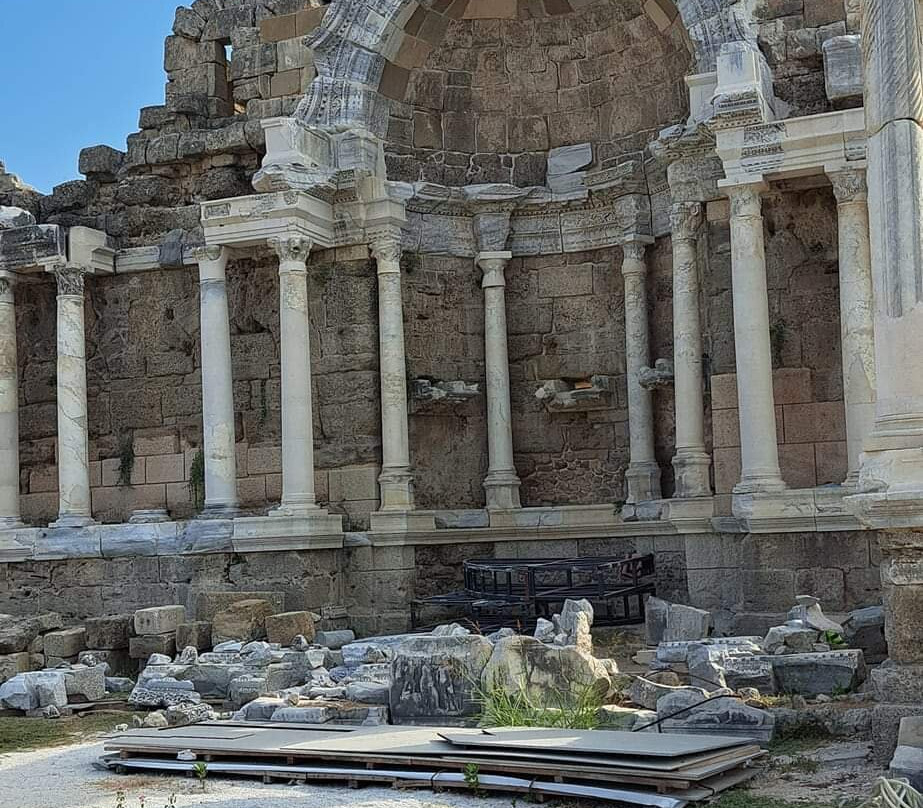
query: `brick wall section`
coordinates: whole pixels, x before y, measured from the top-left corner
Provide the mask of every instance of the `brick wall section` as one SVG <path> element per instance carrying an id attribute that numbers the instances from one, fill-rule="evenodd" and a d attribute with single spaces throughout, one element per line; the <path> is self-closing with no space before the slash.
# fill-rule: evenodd
<path id="1" fill-rule="evenodd" d="M 692 63 L 687 36 L 680 22 L 658 15 L 663 31 L 636 0 L 614 4 L 597 3 L 573 12 L 567 3 L 545 3 L 554 10 L 536 12 L 533 2 L 507 8 L 501 3 L 470 4 L 463 18 L 448 20 L 436 48 L 424 38 L 399 69 L 387 71 L 380 90 L 392 100 L 387 160 L 390 179 L 410 181 L 425 180 L 455 186 L 487 182 L 511 182 L 519 186 L 544 185 L 547 149 L 582 142 L 595 142 L 601 162 L 644 147 L 661 128 L 684 117 L 688 103 L 683 77 Z M 415 34 L 413 17 L 407 33 Z"/>
<path id="2" fill-rule="evenodd" d="M 773 70 L 776 95 L 791 106 L 790 116 L 808 115 L 830 111 L 833 107 L 826 97 L 824 78 L 822 45 L 828 39 L 848 33 L 858 33 L 860 29 L 860 0 L 762 0 L 755 11 L 759 20 L 758 43 Z M 857 99 L 853 105 L 861 105 L 861 99 Z"/>

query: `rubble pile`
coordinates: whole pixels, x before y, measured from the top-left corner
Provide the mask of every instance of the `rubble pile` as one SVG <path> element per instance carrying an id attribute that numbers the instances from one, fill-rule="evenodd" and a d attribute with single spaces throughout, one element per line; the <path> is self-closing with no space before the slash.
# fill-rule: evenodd
<path id="1" fill-rule="evenodd" d="M 654 598 L 648 599 L 646 629 L 648 643 L 657 647 L 637 653 L 634 660 L 649 667 L 649 673 L 636 679 L 630 691 L 631 700 L 641 707 L 655 711 L 664 731 L 738 733 L 768 741 L 778 718 L 789 724 L 794 720 L 784 710 L 768 709 L 767 696 L 786 695 L 796 704 L 805 705 L 808 698 L 821 705 L 837 699 L 850 699 L 867 678 L 865 649 L 879 661 L 884 645 L 882 608 L 873 607 L 852 612 L 842 625 L 825 616 L 817 597 L 799 595 L 784 624 L 770 628 L 766 636 L 710 637 L 711 621 L 709 613 Z M 861 725 L 867 718 L 840 710 L 837 718 L 840 724 Z"/>

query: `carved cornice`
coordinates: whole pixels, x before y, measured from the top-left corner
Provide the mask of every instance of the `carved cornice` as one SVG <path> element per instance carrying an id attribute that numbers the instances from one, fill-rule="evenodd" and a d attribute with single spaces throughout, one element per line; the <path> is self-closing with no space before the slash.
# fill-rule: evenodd
<path id="1" fill-rule="evenodd" d="M 276 254 L 281 262 L 291 262 L 306 263 L 313 245 L 309 238 L 297 237 L 275 237 L 268 240 L 269 246 Z"/>

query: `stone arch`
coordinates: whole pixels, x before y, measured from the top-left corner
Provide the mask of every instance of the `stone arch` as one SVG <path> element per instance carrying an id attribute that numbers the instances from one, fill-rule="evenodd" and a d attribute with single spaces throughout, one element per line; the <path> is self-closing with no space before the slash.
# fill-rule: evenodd
<path id="1" fill-rule="evenodd" d="M 472 16 L 471 8 L 516 4 L 515 0 L 332 0 L 318 28 L 305 41 L 315 54 L 316 77 L 294 115 L 305 124 L 334 131 L 359 128 L 384 138 L 388 119 L 389 98 L 398 98 L 409 70 L 420 65 L 430 51 L 439 46 L 452 19 Z M 640 5 L 662 31 L 677 22 L 685 28 L 695 59 L 696 72 L 713 71 L 722 43 L 742 40 L 756 45 L 752 22 L 752 0 L 643 0 Z M 544 0 L 545 14 L 568 13 L 606 0 Z M 518 0 L 541 9 L 543 0 Z"/>

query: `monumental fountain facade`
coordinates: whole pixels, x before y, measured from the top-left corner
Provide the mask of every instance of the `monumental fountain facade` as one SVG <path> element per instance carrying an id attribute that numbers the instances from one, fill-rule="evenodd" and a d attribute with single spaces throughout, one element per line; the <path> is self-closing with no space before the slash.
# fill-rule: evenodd
<path id="1" fill-rule="evenodd" d="M 282 591 L 290 609 L 345 609 L 366 633 L 405 627 L 410 599 L 455 587 L 463 557 L 656 553 L 659 595 L 716 611 L 729 629 L 750 633 L 774 624 L 799 593 L 816 594 L 832 612 L 880 602 L 917 603 L 920 557 L 912 531 L 923 510 L 923 378 L 916 346 L 921 283 L 920 178 L 908 168 L 920 146 L 920 38 L 892 33 L 917 29 L 918 0 L 891 3 L 850 0 L 361 0 L 198 0 L 179 9 L 165 48 L 165 104 L 143 109 L 125 150 L 94 146 L 80 153 L 80 179 L 40 195 L 11 174 L 0 174 L 0 204 L 7 207 L 0 232 L 0 611 L 26 612 L 37 604 L 77 618 L 187 601 L 208 590 Z"/>

